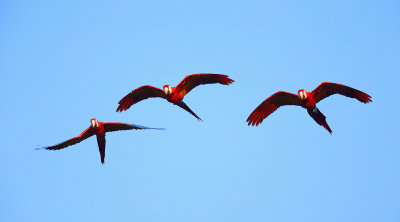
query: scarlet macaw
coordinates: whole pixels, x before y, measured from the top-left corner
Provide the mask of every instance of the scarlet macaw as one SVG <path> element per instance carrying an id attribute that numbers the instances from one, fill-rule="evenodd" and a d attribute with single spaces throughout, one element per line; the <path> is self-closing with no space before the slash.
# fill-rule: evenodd
<path id="1" fill-rule="evenodd" d="M 199 120 L 202 120 L 182 101 L 184 96 L 188 93 L 194 88 L 200 85 L 204 84 L 208 84 L 219 83 L 224 85 L 228 85 L 234 82 L 234 80 L 230 79 L 227 75 L 203 73 L 197 74 L 192 74 L 185 77 L 176 87 L 172 87 L 169 85 L 164 85 L 163 90 L 159 88 L 153 86 L 147 85 L 135 89 L 119 101 L 119 105 L 116 111 L 122 112 L 130 108 L 134 104 L 146 99 L 153 97 L 159 97 L 167 100 L 175 105 L 177 105 L 193 115 Z"/>
<path id="2" fill-rule="evenodd" d="M 357 99 L 361 102 L 366 103 L 372 102 L 371 96 L 365 93 L 350 87 L 344 85 L 333 83 L 328 82 L 324 82 L 311 92 L 307 92 L 303 89 L 298 90 L 298 95 L 282 91 L 277 92 L 262 102 L 250 115 L 247 120 L 248 125 L 257 126 L 267 117 L 281 106 L 286 105 L 295 105 L 300 106 L 306 109 L 308 113 L 318 124 L 322 126 L 326 129 L 331 133 L 333 133 L 326 121 L 326 117 L 322 114 L 316 106 L 316 102 L 317 103 L 325 98 L 334 94 L 340 94 L 348 97 Z"/>
<path id="3" fill-rule="evenodd" d="M 90 120 L 91 126 L 84 131 L 78 136 L 61 143 L 53 146 L 45 147 L 42 149 L 51 150 L 59 150 L 78 143 L 94 135 L 96 135 L 102 164 L 104 164 L 105 152 L 105 147 L 106 143 L 105 136 L 106 132 L 110 132 L 122 130 L 143 129 L 162 129 L 160 128 L 150 128 L 143 126 L 118 122 L 100 122 L 94 118 Z"/>

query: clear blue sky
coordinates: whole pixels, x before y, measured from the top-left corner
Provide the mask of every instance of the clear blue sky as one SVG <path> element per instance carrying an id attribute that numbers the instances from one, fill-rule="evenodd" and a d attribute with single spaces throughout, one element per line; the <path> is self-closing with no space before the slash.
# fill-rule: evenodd
<path id="1" fill-rule="evenodd" d="M 400 3 L 395 0 L 367 1 L 80 1 L 4 1 L 0 2 L 0 93 L 1 97 L 0 200 L 0 221 L 98 221 L 187 222 L 299 221 L 384 222 L 400 221 L 400 166 L 398 85 L 400 69 Z M 245 121 L 250 112 L 270 95 L 279 90 L 294 92 L 302 88 L 310 91 L 324 81 L 341 83 L 369 93 L 374 103 L 366 104 L 341 96 L 333 96 L 318 104 L 333 131 L 332 135 L 313 121 L 304 109 L 296 107 L 284 107 L 275 112 L 258 127 L 248 127 Z M 200 122 L 180 108 L 159 99 L 143 101 L 122 114 L 115 112 L 119 100 L 134 88 L 147 84 L 161 87 L 165 84 L 176 85 L 185 75 L 198 72 L 223 73 L 237 81 L 231 86 L 212 85 L 197 87 L 184 100 L 205 122 Z M 106 161 L 101 165 L 95 137 L 61 151 L 34 151 L 36 147 L 54 145 L 79 134 L 89 126 L 93 116 L 100 121 L 120 121 L 154 127 L 167 127 L 166 131 L 126 131 L 107 134 Z"/>

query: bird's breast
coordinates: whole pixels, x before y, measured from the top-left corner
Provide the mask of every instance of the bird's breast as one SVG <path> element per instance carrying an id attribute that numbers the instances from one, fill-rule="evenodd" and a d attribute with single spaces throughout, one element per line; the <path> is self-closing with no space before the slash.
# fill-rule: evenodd
<path id="1" fill-rule="evenodd" d="M 315 108 L 316 104 L 314 100 L 311 98 L 312 99 L 307 99 L 303 101 L 302 101 L 301 105 L 302 107 L 307 109 L 311 109 Z"/>
<path id="2" fill-rule="evenodd" d="M 177 93 L 174 93 L 170 94 L 168 97 L 167 95 L 167 100 L 172 103 L 177 104 L 181 102 L 182 101 L 182 97 Z"/>
<path id="3" fill-rule="evenodd" d="M 105 129 L 103 125 L 100 125 L 96 128 L 92 128 L 92 129 L 96 135 L 104 135 L 105 133 Z"/>

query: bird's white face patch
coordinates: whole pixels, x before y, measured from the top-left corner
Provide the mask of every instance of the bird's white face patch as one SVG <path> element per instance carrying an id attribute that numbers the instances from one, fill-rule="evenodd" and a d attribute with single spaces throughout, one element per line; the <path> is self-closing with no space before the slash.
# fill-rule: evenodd
<path id="1" fill-rule="evenodd" d="M 171 86 L 165 86 L 164 89 L 165 94 L 167 95 L 171 94 L 172 90 Z"/>
<path id="2" fill-rule="evenodd" d="M 299 91 L 299 97 L 301 100 L 305 100 L 307 97 L 307 95 L 305 91 L 304 90 L 300 90 L 302 91 Z"/>
<path id="3" fill-rule="evenodd" d="M 91 124 L 93 128 L 97 128 L 98 124 L 97 120 L 91 120 Z"/>

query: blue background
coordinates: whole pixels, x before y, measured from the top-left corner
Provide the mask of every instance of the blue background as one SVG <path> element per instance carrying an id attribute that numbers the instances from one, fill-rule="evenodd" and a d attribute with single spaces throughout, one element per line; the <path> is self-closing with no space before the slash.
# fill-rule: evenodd
<path id="1" fill-rule="evenodd" d="M 80 1 L 2 1 L 0 5 L 0 93 L 1 97 L 0 200 L 0 221 L 197 221 L 201 222 L 242 221 L 386 221 L 400 221 L 400 152 L 398 144 L 399 127 L 398 82 L 400 54 L 400 3 L 394 0 L 366 1 Z M 312 120 L 304 109 L 297 107 L 282 107 L 257 127 L 248 127 L 245 121 L 248 116 L 265 98 L 280 90 L 296 93 L 298 89 L 312 90 L 323 81 L 342 83 L 370 94 L 374 103 L 366 104 L 341 96 L 332 96 L 318 104 L 333 131 L 332 135 Z M 139 103 L 122 113 L 115 112 L 119 100 L 133 89 L 145 84 L 161 87 L 165 84 L 176 85 L 185 75 L 200 72 L 227 74 L 236 81 L 231 86 L 211 85 L 198 87 L 185 97 L 185 101 L 205 122 L 200 122 L 183 110 L 160 99 L 150 99 Z M 154 127 L 167 127 L 165 131 L 124 131 L 107 134 L 106 163 L 101 165 L 95 136 L 61 151 L 35 151 L 34 148 L 53 145 L 78 135 L 89 126 L 93 116 L 100 121 L 119 121 Z"/>

